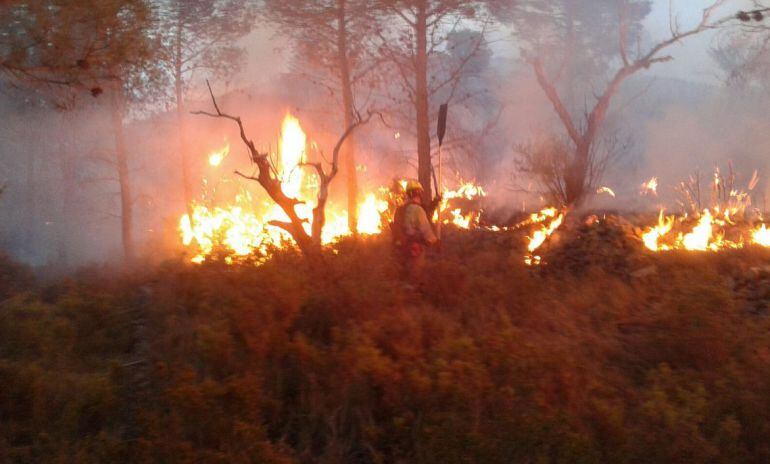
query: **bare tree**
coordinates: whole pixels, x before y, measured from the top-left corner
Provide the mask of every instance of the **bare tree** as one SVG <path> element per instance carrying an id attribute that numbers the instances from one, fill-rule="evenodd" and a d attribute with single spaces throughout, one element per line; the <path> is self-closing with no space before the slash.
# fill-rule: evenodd
<path id="1" fill-rule="evenodd" d="M 571 146 L 571 140 L 565 137 L 555 136 L 549 136 L 543 140 L 518 145 L 516 149 L 518 157 L 517 161 L 519 174 L 537 179 L 540 186 L 540 191 L 536 192 L 555 204 L 570 205 L 568 194 L 569 173 L 572 166 L 574 153 Z M 595 192 L 599 187 L 602 179 L 607 171 L 620 160 L 623 154 L 627 152 L 632 142 L 627 138 L 612 134 L 603 136 L 597 142 L 593 143 L 588 154 L 587 170 L 583 179 L 582 189 L 586 192 Z M 532 188 L 517 188 L 517 190 L 528 193 L 532 193 Z"/>
<path id="2" fill-rule="evenodd" d="M 321 162 L 305 163 L 304 166 L 313 167 L 319 177 L 319 188 L 316 200 L 316 205 L 313 209 L 311 233 L 307 232 L 304 227 L 306 220 L 299 217 L 295 209 L 302 201 L 288 196 L 283 192 L 281 180 L 276 176 L 276 170 L 270 161 L 269 154 L 259 152 L 254 143 L 247 135 L 240 117 L 224 113 L 220 109 L 209 84 L 209 90 L 215 112 L 195 111 L 194 114 L 227 119 L 235 122 L 239 129 L 240 138 L 247 148 L 255 170 L 254 174 L 245 174 L 236 170 L 236 174 L 244 178 L 258 182 L 270 197 L 283 211 L 289 219 L 289 222 L 279 221 L 271 221 L 270 225 L 279 227 L 289 233 L 303 253 L 309 257 L 316 257 L 322 244 L 322 234 L 325 223 L 325 209 L 328 198 L 329 188 L 339 171 L 340 150 L 345 141 L 352 135 L 357 128 L 369 122 L 375 113 L 368 113 L 366 117 L 357 116 L 356 120 L 346 129 L 334 147 L 330 170 L 326 170 Z"/>
<path id="3" fill-rule="evenodd" d="M 291 35 L 295 42 L 299 60 L 303 63 L 303 68 L 319 68 L 325 75 L 311 75 L 312 81 L 332 90 L 341 96 L 340 105 L 344 127 L 350 127 L 357 117 L 355 108 L 359 89 L 380 63 L 372 53 L 369 38 L 374 29 L 373 0 L 317 0 L 289 3 L 283 0 L 266 0 L 268 18 L 277 22 Z M 351 232 L 357 233 L 358 177 L 356 169 L 355 137 L 351 136 L 342 148 L 341 158 L 346 179 L 348 206 L 348 225 Z"/>
<path id="4" fill-rule="evenodd" d="M 636 2 L 632 0 L 619 0 L 617 5 L 616 50 L 615 55 L 619 64 L 614 70 L 609 69 L 609 78 L 603 90 L 593 92 L 594 102 L 579 115 L 573 115 L 557 86 L 563 67 L 557 66 L 555 71 L 549 72 L 546 68 L 547 57 L 535 48 L 524 50 L 526 61 L 531 67 L 540 87 L 551 104 L 569 140 L 569 151 L 566 159 L 560 163 L 558 175 L 558 182 L 563 182 L 563 201 L 570 206 L 577 206 L 584 202 L 590 193 L 589 188 L 596 183 L 596 174 L 602 172 L 596 164 L 606 157 L 596 155 L 598 142 L 601 138 L 611 103 L 624 81 L 637 73 L 657 64 L 673 60 L 672 56 L 665 53 L 667 49 L 687 38 L 724 25 L 737 18 L 731 16 L 715 20 L 714 14 L 727 0 L 716 0 L 703 10 L 699 22 L 689 29 L 682 30 L 675 18 L 671 18 L 669 37 L 648 47 L 642 47 L 641 37 L 630 33 L 630 15 Z M 553 184 L 557 179 L 546 179 L 545 184 Z"/>

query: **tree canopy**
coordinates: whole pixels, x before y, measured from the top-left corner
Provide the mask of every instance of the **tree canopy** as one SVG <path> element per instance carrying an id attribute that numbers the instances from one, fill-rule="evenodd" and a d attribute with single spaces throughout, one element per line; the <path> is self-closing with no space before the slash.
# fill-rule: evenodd
<path id="1" fill-rule="evenodd" d="M 100 93 L 100 84 L 105 80 L 116 77 L 117 69 L 140 61 L 151 52 L 146 41 L 139 38 L 147 32 L 153 18 L 151 4 L 145 0 L 78 0 L 72 1 L 50 0 L 33 2 L 18 0 L 10 0 L 0 4 L 0 72 L 17 82 L 66 86 L 89 87 L 96 94 Z"/>

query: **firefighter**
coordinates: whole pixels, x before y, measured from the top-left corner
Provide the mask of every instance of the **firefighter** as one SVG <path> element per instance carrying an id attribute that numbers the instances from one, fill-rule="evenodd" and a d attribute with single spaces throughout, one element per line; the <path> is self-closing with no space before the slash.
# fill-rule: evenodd
<path id="1" fill-rule="evenodd" d="M 427 246 L 435 246 L 439 243 L 422 203 L 423 187 L 418 181 L 409 181 L 406 186 L 406 201 L 395 211 L 393 229 L 394 244 L 403 266 L 404 277 L 412 282 L 419 281 L 425 262 L 425 250 Z"/>

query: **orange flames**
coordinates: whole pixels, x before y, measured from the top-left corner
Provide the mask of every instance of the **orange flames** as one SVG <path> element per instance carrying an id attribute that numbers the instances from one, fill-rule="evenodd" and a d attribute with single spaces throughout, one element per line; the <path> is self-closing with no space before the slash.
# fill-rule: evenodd
<path id="1" fill-rule="evenodd" d="M 230 255 L 225 259 L 230 262 L 237 258 L 255 254 L 266 257 L 271 247 L 283 247 L 292 240 L 289 234 L 281 229 L 270 225 L 270 221 L 285 221 L 289 219 L 278 205 L 258 205 L 247 191 L 243 190 L 235 199 L 233 204 L 222 206 L 212 206 L 199 201 L 191 205 L 191 214 L 184 214 L 178 223 L 183 244 L 196 251 L 192 261 L 200 264 L 219 249 Z M 298 216 L 306 221 L 304 226 L 309 233 L 312 227 L 312 211 L 315 206 L 315 198 L 318 184 L 316 174 L 307 174 L 302 165 L 306 161 L 307 137 L 298 120 L 288 113 L 283 119 L 276 172 L 285 194 L 302 202 L 295 207 Z M 376 234 L 381 232 L 380 214 L 387 209 L 387 203 L 370 193 L 359 206 L 358 217 L 358 231 L 363 234 Z M 347 212 L 340 210 L 330 203 L 327 208 L 327 216 L 322 238 L 323 244 L 329 244 L 349 234 Z M 229 145 L 211 153 L 208 158 L 211 167 L 219 167 L 229 152 Z"/>
<path id="2" fill-rule="evenodd" d="M 674 217 L 664 217 L 664 210 L 661 209 L 657 225 L 647 230 L 641 237 L 646 247 L 653 251 L 658 251 L 671 249 L 666 245 L 661 245 L 659 242 L 672 230 L 674 223 Z"/>
<path id="3" fill-rule="evenodd" d="M 242 189 L 230 204 L 216 205 L 209 199 L 193 203 L 188 213 L 179 218 L 180 239 L 193 253 L 192 261 L 199 264 L 211 256 L 221 254 L 228 264 L 249 256 L 258 263 L 267 259 L 272 249 L 286 247 L 292 240 L 287 232 L 271 225 L 271 221 L 288 221 L 284 211 L 276 204 L 256 199 L 246 189 Z M 715 203 L 694 215 L 667 215 L 661 208 L 656 224 L 643 229 L 638 235 L 647 250 L 658 252 L 677 250 L 711 252 L 744 247 L 748 244 L 770 248 L 770 230 L 766 224 L 747 226 L 744 215 L 751 203 L 750 196 L 741 191 L 723 189 L 724 193 Z M 295 210 L 309 234 L 312 227 L 312 211 L 315 206 L 319 181 L 314 170 L 306 170 L 308 139 L 297 118 L 287 114 L 283 121 L 275 171 L 285 195 L 300 201 Z M 442 223 L 464 229 L 478 228 L 481 208 L 477 201 L 487 196 L 485 190 L 474 182 L 461 181 L 455 190 L 444 188 L 442 195 Z M 528 265 L 540 265 L 543 261 L 538 251 L 564 223 L 566 211 L 550 207 L 532 214 L 523 222 L 511 228 L 487 227 L 489 231 L 504 233 L 526 228 L 530 231 L 526 239 L 527 253 L 523 261 Z M 393 207 L 378 194 L 368 192 L 358 206 L 357 232 L 367 235 L 381 234 L 384 221 Z M 322 244 L 330 244 L 350 234 L 347 211 L 329 201 L 326 213 L 326 222 L 321 238 Z M 208 164 L 215 169 L 221 166 L 231 149 L 228 144 L 208 154 Z M 657 177 L 642 184 L 642 194 L 657 194 Z M 717 170 L 713 182 L 717 193 L 724 183 Z M 598 192 L 614 196 L 612 189 L 601 187 Z M 748 188 L 755 187 L 758 178 L 755 171 Z M 400 181 L 402 191 L 406 181 Z M 390 191 L 391 202 L 395 191 Z"/>
<path id="4" fill-rule="evenodd" d="M 752 243 L 761 246 L 766 247 L 770 247 L 770 228 L 769 230 L 764 223 L 759 226 L 752 231 Z"/>
<path id="5" fill-rule="evenodd" d="M 461 229 L 469 229 L 478 225 L 482 210 L 478 207 L 464 211 L 463 208 L 450 207 L 454 200 L 476 201 L 485 197 L 486 193 L 482 187 L 478 185 L 473 181 L 466 182 L 461 180 L 457 189 L 453 190 L 444 187 L 442 194 L 442 199 L 441 210 L 446 212 L 442 212 L 442 224 L 450 224 Z M 434 216 L 434 220 L 438 220 L 438 210 Z"/>
<path id="6" fill-rule="evenodd" d="M 537 227 L 531 236 L 527 237 L 528 241 L 527 249 L 529 253 L 525 258 L 526 265 L 539 265 L 543 259 L 539 256 L 534 254 L 545 242 L 562 224 L 565 217 L 565 212 L 559 212 L 555 207 L 549 207 L 537 213 L 533 213 L 526 223 L 536 225 Z"/>
<path id="7" fill-rule="evenodd" d="M 712 184 L 712 206 L 699 211 L 696 216 L 697 222 L 693 225 L 688 215 L 678 216 L 666 216 L 661 208 L 657 225 L 647 228 L 640 236 L 646 248 L 654 252 L 674 250 L 705 251 L 713 252 L 728 249 L 742 248 L 748 243 L 766 247 L 770 246 L 770 233 L 764 224 L 752 228 L 745 223 L 746 212 L 750 211 L 751 199 L 749 193 L 732 188 L 732 175 L 725 181 L 718 167 L 714 172 Z M 657 179 L 653 178 L 642 186 L 653 192 L 657 190 Z M 749 192 L 757 185 L 758 176 L 755 170 L 748 186 Z M 690 202 L 694 204 L 692 195 L 688 195 Z"/>
<path id="8" fill-rule="evenodd" d="M 228 254 L 241 257 L 252 254 L 255 250 L 259 250 L 262 254 L 266 254 L 268 246 L 280 243 L 282 239 L 282 233 L 274 229 L 267 229 L 263 220 L 250 209 L 251 200 L 247 194 L 238 194 L 235 205 L 230 205 L 223 207 L 208 207 L 202 204 L 194 204 L 192 210 L 192 217 L 186 214 L 180 220 L 179 226 L 182 236 L 183 243 L 187 246 L 196 245 L 198 252 L 190 261 L 197 263 L 201 263 L 219 247 L 223 248 Z M 228 256 L 228 261 L 232 261 L 232 257 Z"/>
<path id="9" fill-rule="evenodd" d="M 674 234 L 673 229 L 676 224 L 684 224 L 688 217 L 665 216 L 662 209 L 659 216 L 658 224 L 645 230 L 640 237 L 647 249 L 655 252 L 675 250 L 700 251 L 717 251 L 742 248 L 748 243 L 764 247 L 770 247 L 770 231 L 764 223 L 754 227 L 740 228 L 731 218 L 730 210 L 712 213 L 709 209 L 705 209 L 700 215 L 697 222 L 688 232 L 682 231 Z M 732 230 L 735 239 L 731 240 L 725 238 L 728 229 Z"/>
<path id="10" fill-rule="evenodd" d="M 654 196 L 657 196 L 658 181 L 657 177 L 652 177 L 651 179 L 641 185 L 641 194 L 646 195 L 650 194 Z"/>

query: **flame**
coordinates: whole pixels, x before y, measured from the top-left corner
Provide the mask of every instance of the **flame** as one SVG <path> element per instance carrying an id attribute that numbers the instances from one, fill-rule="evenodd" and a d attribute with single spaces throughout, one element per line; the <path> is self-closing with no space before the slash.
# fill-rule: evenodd
<path id="1" fill-rule="evenodd" d="M 681 243 L 686 250 L 695 251 L 707 251 L 717 244 L 711 244 L 713 233 L 713 217 L 708 209 L 706 209 L 699 219 L 698 223 L 691 232 L 683 236 Z"/>
<path id="2" fill-rule="evenodd" d="M 183 244 L 193 250 L 192 262 L 201 263 L 214 254 L 223 253 L 225 263 L 232 264 L 247 256 L 259 263 L 268 259 L 272 249 L 286 246 L 293 239 L 286 231 L 271 225 L 271 221 L 288 221 L 285 212 L 275 204 L 255 202 L 247 190 L 242 190 L 230 205 L 213 205 L 205 201 L 190 204 L 190 212 L 179 219 L 179 231 Z M 733 188 L 729 193 L 724 189 L 718 198 L 692 218 L 686 214 L 666 216 L 662 208 L 655 224 L 642 230 L 640 238 L 645 248 L 655 252 L 674 250 L 711 252 L 744 247 L 746 243 L 770 248 L 770 228 L 764 223 L 752 228 L 745 227 L 745 213 L 751 204 L 750 194 Z M 295 210 L 307 232 L 311 231 L 319 179 L 314 171 L 304 169 L 309 141 L 298 120 L 288 113 L 283 120 L 275 173 L 285 194 L 298 201 Z M 478 227 L 481 210 L 475 202 L 487 196 L 484 188 L 472 181 L 460 181 L 454 191 L 445 187 L 442 192 L 443 223 L 466 229 Z M 484 226 L 487 231 L 506 233 L 526 227 L 531 232 L 527 237 L 525 263 L 532 266 L 542 264 L 543 260 L 536 253 L 563 224 L 567 211 L 549 207 L 529 215 L 527 219 L 512 227 Z M 375 193 L 367 193 L 358 206 L 357 231 L 365 236 L 379 234 L 406 186 L 406 180 L 398 180 L 392 189 L 381 188 Z M 321 239 L 322 244 L 330 244 L 350 234 L 348 212 L 337 208 L 330 200 L 326 209 L 326 220 Z M 217 168 L 228 155 L 230 147 L 226 146 L 209 154 L 209 164 Z M 658 179 L 654 177 L 642 185 L 642 195 L 657 194 Z M 725 185 L 717 169 L 713 177 L 714 186 Z M 758 177 L 756 171 L 749 184 L 749 191 L 756 186 Z M 596 193 L 616 194 L 608 187 L 600 187 Z"/>
<path id="3" fill-rule="evenodd" d="M 264 256 L 268 255 L 271 247 L 282 247 L 291 241 L 291 237 L 286 231 L 271 225 L 271 221 L 289 221 L 286 213 L 276 204 L 258 205 L 254 201 L 245 189 L 230 206 L 212 206 L 199 201 L 190 205 L 191 213 L 183 215 L 179 222 L 179 229 L 183 244 L 197 251 L 191 262 L 200 263 L 219 249 L 232 255 L 224 259 L 231 264 L 235 259 L 257 253 Z M 308 139 L 298 119 L 288 113 L 282 121 L 281 135 L 276 173 L 281 182 L 281 189 L 286 195 L 299 201 L 294 210 L 300 219 L 304 220 L 303 226 L 309 235 L 312 229 L 313 209 L 316 205 L 318 179 L 316 175 L 307 175 L 302 165 L 306 161 Z M 358 208 L 357 228 L 360 233 L 366 235 L 381 233 L 381 214 L 389 208 L 387 202 L 378 199 L 375 193 L 367 195 Z M 321 239 L 322 244 L 329 244 L 350 233 L 347 212 L 338 210 L 330 201 L 327 206 L 325 223 Z M 212 166 L 218 166 L 229 152 L 229 145 L 211 154 L 208 159 Z"/>
<path id="4" fill-rule="evenodd" d="M 545 221 L 549 218 L 557 217 L 558 210 L 554 207 L 550 207 L 545 209 L 544 209 L 539 212 L 531 214 L 529 220 L 525 222 L 529 224 L 536 223 L 541 223 Z"/>
<path id="5" fill-rule="evenodd" d="M 765 224 L 762 224 L 752 231 L 752 243 L 765 247 L 770 247 L 770 229 L 767 228 Z"/>
<path id="6" fill-rule="evenodd" d="M 641 185 L 641 195 L 651 194 L 657 196 L 658 181 L 657 177 L 652 177 L 651 179 Z"/>
<path id="7" fill-rule="evenodd" d="M 191 205 L 191 213 L 183 215 L 179 222 L 179 228 L 184 246 L 194 246 L 197 251 L 191 262 L 201 263 L 219 248 L 237 257 L 243 257 L 256 252 L 266 255 L 270 246 L 281 247 L 290 237 L 288 233 L 269 224 L 275 220 L 284 221 L 288 220 L 285 213 L 276 205 L 265 208 L 259 208 L 248 193 L 244 191 L 237 195 L 234 204 L 223 206 L 212 206 L 197 202 Z M 282 124 L 280 147 L 280 165 L 278 169 L 282 189 L 287 196 L 303 201 L 302 192 L 304 177 L 300 164 L 304 161 L 307 139 L 297 119 L 287 113 Z M 213 166 L 219 166 L 229 152 L 229 145 L 220 150 L 212 153 L 209 157 L 209 163 Z M 309 220 L 312 216 L 312 206 L 306 203 L 297 205 L 296 210 L 298 217 Z M 309 232 L 311 226 L 309 222 L 305 224 Z"/>
<path id="8" fill-rule="evenodd" d="M 375 194 L 370 193 L 359 207 L 357 227 L 359 234 L 380 234 L 382 225 L 381 216 L 388 208 L 387 202 L 382 200 L 378 200 Z"/>
<path id="9" fill-rule="evenodd" d="M 729 218 L 734 211 L 730 209 L 721 212 L 716 207 L 713 214 L 710 209 L 706 209 L 701 213 L 695 226 L 687 233 L 679 232 L 673 240 L 669 238 L 676 222 L 685 223 L 687 216 L 678 218 L 674 216 L 664 217 L 662 209 L 656 226 L 649 228 L 640 236 L 646 248 L 652 251 L 686 250 L 691 251 L 719 251 L 725 249 L 741 248 L 743 244 L 743 238 L 736 242 L 725 239 L 725 228 L 736 224 Z"/>
<path id="10" fill-rule="evenodd" d="M 470 181 L 468 182 L 461 182 L 459 188 L 453 191 L 445 188 L 442 197 L 446 200 L 457 198 L 462 198 L 470 200 L 486 196 L 486 193 L 483 188 L 475 183 L 475 181 Z"/>
<path id="11" fill-rule="evenodd" d="M 182 234 L 183 245 L 190 246 L 194 241 L 199 252 L 192 258 L 192 262 L 201 263 L 220 246 L 225 248 L 234 255 L 243 257 L 251 254 L 256 250 L 266 253 L 269 244 L 278 244 L 284 239 L 283 232 L 266 228 L 264 221 L 249 208 L 250 199 L 245 195 L 238 195 L 235 205 L 210 208 L 202 204 L 194 204 L 192 208 L 192 218 L 186 214 L 180 219 L 179 228 Z"/>
<path id="12" fill-rule="evenodd" d="M 281 139 L 279 145 L 279 158 L 280 164 L 277 175 L 281 181 L 281 189 L 286 196 L 300 201 L 294 208 L 298 217 L 304 221 L 303 227 L 309 235 L 312 230 L 312 213 L 314 205 L 311 200 L 303 195 L 303 186 L 305 179 L 304 172 L 301 165 L 305 160 L 307 141 L 307 137 L 300 124 L 299 120 L 289 113 L 282 120 Z M 275 221 L 288 222 L 289 218 L 279 205 L 274 204 L 266 218 L 266 222 Z M 327 219 L 327 223 L 331 224 L 335 222 Z"/>
<path id="13" fill-rule="evenodd" d="M 229 142 L 221 149 L 213 152 L 209 155 L 208 162 L 212 167 L 216 167 L 220 166 L 224 159 L 229 155 L 230 147 Z"/>
<path id="14" fill-rule="evenodd" d="M 687 215 L 665 217 L 661 209 L 657 225 L 647 229 L 640 236 L 646 248 L 653 251 L 683 250 L 692 251 L 718 251 L 726 249 L 742 248 L 746 240 L 746 231 L 750 232 L 752 243 L 759 244 L 766 243 L 770 246 L 770 234 L 765 235 L 762 226 L 750 231 L 740 225 L 746 211 L 751 205 L 751 198 L 749 194 L 731 187 L 727 194 L 727 187 L 718 167 L 713 174 L 713 190 L 718 193 L 713 197 L 711 206 L 700 211 L 697 217 L 697 222 L 689 231 L 683 227 L 690 222 Z M 642 185 L 642 194 L 657 192 L 657 178 L 654 177 Z M 697 180 L 691 178 L 689 187 L 682 182 L 682 189 L 685 193 L 690 204 L 694 208 L 695 203 L 691 194 L 692 184 L 697 185 Z M 748 185 L 750 191 L 755 187 L 758 177 L 755 171 Z M 675 227 L 681 231 L 675 234 L 672 232 Z M 730 241 L 724 237 L 730 232 Z"/>
<path id="15" fill-rule="evenodd" d="M 442 199 L 441 210 L 444 211 L 448 209 L 452 200 L 459 200 L 476 201 L 485 197 L 486 193 L 482 186 L 475 183 L 475 181 L 461 181 L 458 189 L 452 190 L 445 187 L 442 193 Z M 462 208 L 452 207 L 449 211 L 448 217 L 443 213 L 443 224 L 451 224 L 462 229 L 469 229 L 478 225 L 479 220 L 482 210 L 479 208 L 464 212 Z M 438 220 L 438 210 L 434 215 L 434 220 Z"/>
<path id="16" fill-rule="evenodd" d="M 597 190 L 597 194 L 600 194 L 605 193 L 609 195 L 615 199 L 616 195 L 614 191 L 610 188 L 605 186 L 602 186 Z"/>
<path id="17" fill-rule="evenodd" d="M 299 199 L 302 187 L 303 179 L 303 172 L 299 165 L 304 161 L 306 151 L 307 137 L 305 133 L 302 129 L 298 119 L 287 113 L 282 123 L 280 149 L 280 154 L 281 170 L 279 174 L 282 180 L 282 189 L 285 194 L 290 197 Z"/>
<path id="18" fill-rule="evenodd" d="M 565 216 L 561 214 L 553 220 L 547 225 L 542 226 L 541 228 L 535 231 L 531 237 L 527 237 L 529 242 L 527 248 L 530 253 L 535 251 L 542 246 L 546 239 L 554 233 L 561 225 Z"/>
<path id="19" fill-rule="evenodd" d="M 530 237 L 527 237 L 528 243 L 527 248 L 529 255 L 525 256 L 525 264 L 530 265 L 539 265 L 542 261 L 540 256 L 534 255 L 534 252 L 542 246 L 545 242 L 563 223 L 566 214 L 558 211 L 555 207 L 550 207 L 539 211 L 541 212 L 531 214 L 528 223 L 539 225 Z"/>
<path id="20" fill-rule="evenodd" d="M 268 259 L 272 250 L 286 246 L 293 239 L 285 230 L 270 225 L 271 221 L 288 221 L 284 211 L 275 204 L 255 202 L 247 190 L 242 190 L 231 205 L 218 206 L 205 201 L 190 204 L 190 214 L 180 217 L 179 228 L 182 243 L 194 251 L 192 262 L 201 263 L 214 254 L 223 253 L 225 263 L 232 264 L 245 257 L 260 263 Z M 709 207 L 704 209 L 693 218 L 686 214 L 667 216 L 661 208 L 656 223 L 639 234 L 645 249 L 657 252 L 675 250 L 711 252 L 744 247 L 746 243 L 770 248 L 770 228 L 764 223 L 752 228 L 745 227 L 743 214 L 751 203 L 750 194 L 733 189 Z M 304 170 L 309 141 L 298 120 L 288 113 L 283 121 L 275 172 L 286 195 L 299 201 L 295 208 L 296 215 L 303 220 L 306 231 L 310 234 L 319 180 L 314 171 Z M 460 181 L 456 190 L 444 188 L 442 194 L 443 222 L 464 230 L 479 227 L 480 208 L 475 202 L 486 196 L 485 190 L 474 182 Z M 527 254 L 523 263 L 532 266 L 543 264 L 543 259 L 536 253 L 564 223 L 567 212 L 552 206 L 529 215 L 527 219 L 512 227 L 483 227 L 489 231 L 504 233 L 527 227 L 530 231 L 526 239 Z M 394 189 L 381 188 L 375 193 L 367 193 L 358 206 L 357 231 L 365 236 L 379 234 L 392 211 L 394 198 L 400 198 L 399 187 L 404 190 L 407 181 L 399 180 Z M 326 220 L 321 239 L 322 244 L 330 244 L 349 234 L 348 213 L 329 202 L 326 211 Z M 209 163 L 216 168 L 230 152 L 228 145 L 209 154 Z M 658 185 L 656 177 L 642 184 L 642 194 L 656 194 Z M 614 192 L 606 186 L 597 191 L 614 196 Z M 723 183 L 717 171 L 714 177 L 714 184 Z M 756 183 L 756 172 L 749 185 L 749 191 Z"/>
<path id="21" fill-rule="evenodd" d="M 664 237 L 672 230 L 674 223 L 674 216 L 668 217 L 669 218 L 664 217 L 664 212 L 661 208 L 657 225 L 651 228 L 641 236 L 645 245 L 649 250 L 658 251 L 665 248 L 659 246 L 659 241 Z"/>
<path id="22" fill-rule="evenodd" d="M 444 222 L 450 222 L 459 228 L 465 229 L 469 229 L 473 220 L 473 212 L 466 215 L 462 215 L 462 210 L 458 208 L 450 211 L 451 216 L 452 216 L 451 220 L 447 220 Z"/>

